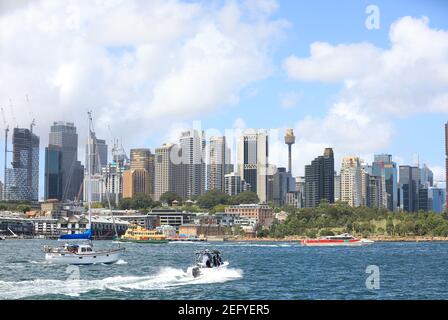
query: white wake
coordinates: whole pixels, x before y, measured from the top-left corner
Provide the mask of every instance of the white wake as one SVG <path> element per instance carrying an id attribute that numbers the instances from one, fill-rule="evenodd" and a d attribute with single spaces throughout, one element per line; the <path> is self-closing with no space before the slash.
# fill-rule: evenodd
<path id="1" fill-rule="evenodd" d="M 81 294 L 96 290 L 130 291 L 131 290 L 156 290 L 167 289 L 178 286 L 198 284 L 221 283 L 241 278 L 243 274 L 240 269 L 223 268 L 217 269 L 212 272 L 196 278 L 181 269 L 166 267 L 161 269 L 158 274 L 147 276 L 118 276 L 110 277 L 98 280 L 63 280 L 39 279 L 26 281 L 12 282 L 0 281 L 0 299 L 19 299 L 29 297 L 34 297 L 48 295 L 52 294 L 57 295 L 78 296 Z"/>

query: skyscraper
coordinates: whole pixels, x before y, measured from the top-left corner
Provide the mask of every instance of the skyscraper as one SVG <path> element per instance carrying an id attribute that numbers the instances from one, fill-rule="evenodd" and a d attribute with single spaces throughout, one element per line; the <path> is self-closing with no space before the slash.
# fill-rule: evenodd
<path id="1" fill-rule="evenodd" d="M 224 179 L 225 181 L 225 188 L 224 192 L 231 196 L 236 195 L 242 192 L 246 191 L 250 191 L 250 185 L 245 182 L 238 173 L 234 172 L 231 173 L 227 174 L 226 174 Z"/>
<path id="2" fill-rule="evenodd" d="M 295 186 L 295 179 L 291 175 L 291 173 L 284 168 L 279 166 L 273 175 L 273 182 L 272 199 L 268 199 L 278 205 L 282 205 L 286 204 L 287 193 L 296 191 Z"/>
<path id="3" fill-rule="evenodd" d="M 266 203 L 268 191 L 268 135 L 265 130 L 255 129 L 248 129 L 244 131 L 239 140 L 238 147 L 238 172 L 245 181 L 251 185 L 251 191 L 256 192 L 261 203 Z"/>
<path id="4" fill-rule="evenodd" d="M 305 166 L 305 207 L 311 208 L 318 206 L 321 200 L 324 199 L 331 203 L 334 203 L 334 156 L 332 148 L 325 148 L 323 155 L 316 158 L 310 164 Z"/>
<path id="5" fill-rule="evenodd" d="M 414 212 L 419 210 L 419 195 L 420 183 L 419 185 L 420 177 L 420 171 L 418 167 L 411 166 L 407 165 L 400 165 L 399 168 L 399 178 L 400 200 L 400 206 L 403 211 Z"/>
<path id="6" fill-rule="evenodd" d="M 155 191 L 154 198 L 157 202 L 160 198 L 160 196 L 166 192 L 174 192 L 183 198 L 185 195 L 185 179 L 183 167 L 180 161 L 175 161 L 174 157 L 181 157 L 180 151 L 178 145 L 170 144 L 164 144 L 164 145 L 155 149 Z"/>
<path id="7" fill-rule="evenodd" d="M 128 198 L 133 196 L 138 193 L 143 193 L 148 194 L 152 197 L 154 197 L 154 182 L 155 178 L 154 163 L 154 156 L 148 148 L 130 149 L 130 168 L 123 172 L 123 197 Z"/>
<path id="8" fill-rule="evenodd" d="M 341 170 L 341 201 L 347 202 L 349 205 L 354 207 L 361 206 L 363 202 L 362 199 L 362 177 L 360 161 L 358 157 L 344 157 L 342 161 Z"/>
<path id="9" fill-rule="evenodd" d="M 423 164 L 423 166 L 420 170 L 420 182 L 424 187 L 428 188 L 433 186 L 434 182 L 434 176 L 432 170 L 425 164 Z"/>
<path id="10" fill-rule="evenodd" d="M 84 173 L 84 168 L 77 159 L 78 145 L 78 136 L 75 127 L 73 123 L 59 121 L 53 123 L 50 130 L 49 137 L 49 145 L 46 151 L 46 158 L 45 188 L 46 192 L 45 199 L 53 198 L 52 195 L 56 195 L 54 198 L 62 201 L 79 199 L 81 196 L 81 189 Z"/>
<path id="11" fill-rule="evenodd" d="M 185 172 L 185 197 L 188 198 L 201 195 L 205 192 L 206 171 L 205 158 L 205 143 L 204 132 L 200 132 L 197 130 L 188 130 L 181 133 L 181 136 L 179 141 L 182 163 L 182 168 Z"/>
<path id="12" fill-rule="evenodd" d="M 218 190 L 224 192 L 225 187 L 225 183 L 224 179 L 225 175 L 233 171 L 233 166 L 231 163 L 231 158 L 230 149 L 227 147 L 225 135 L 220 137 L 210 137 L 208 149 L 209 153 L 207 169 L 207 190 Z"/>
<path id="13" fill-rule="evenodd" d="M 87 139 L 86 146 L 86 160 L 85 164 L 90 163 L 90 170 L 91 174 L 96 174 L 101 173 L 103 168 L 108 164 L 108 147 L 105 140 L 100 139 L 96 138 L 96 134 L 91 132 L 91 136 Z M 87 159 L 88 154 L 90 154 L 90 159 Z M 90 153 L 89 151 L 90 146 Z"/>
<path id="14" fill-rule="evenodd" d="M 12 141 L 13 148 L 12 153 L 12 167 L 6 170 L 6 186 L 4 196 L 6 200 L 25 201 L 38 201 L 39 171 L 39 137 L 34 134 L 30 129 L 18 128 L 14 128 L 13 132 Z"/>
<path id="15" fill-rule="evenodd" d="M 376 176 L 382 176 L 384 181 L 383 190 L 384 195 L 383 200 L 386 204 L 388 210 L 393 211 L 397 211 L 398 201 L 398 182 L 397 167 L 396 163 L 392 161 L 392 155 L 388 154 L 380 154 L 374 156 L 374 161 L 372 164 L 372 174 Z"/>

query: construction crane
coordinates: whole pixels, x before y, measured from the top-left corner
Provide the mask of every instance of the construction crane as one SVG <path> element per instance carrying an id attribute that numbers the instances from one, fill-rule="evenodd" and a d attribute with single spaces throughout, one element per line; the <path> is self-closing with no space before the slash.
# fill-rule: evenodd
<path id="1" fill-rule="evenodd" d="M 6 195 L 7 185 L 7 181 L 6 177 L 7 173 L 7 156 L 9 151 L 8 150 L 8 140 L 9 126 L 6 120 L 5 113 L 3 107 L 1 107 L 1 109 L 2 117 L 5 128 L 5 153 L 4 158 L 5 156 L 4 163 L 4 185 L 3 190 L 5 191 L 1 194 L 3 194 L 3 200 L 8 200 L 7 193 Z"/>
<path id="2" fill-rule="evenodd" d="M 19 127 L 18 126 L 18 125 L 15 115 L 13 107 L 12 101 L 13 100 L 9 99 L 11 116 L 12 116 L 13 126 Z"/>
<path id="3" fill-rule="evenodd" d="M 30 126 L 30 130 L 32 134 L 33 131 L 33 127 L 36 126 L 36 122 L 34 117 L 33 116 L 32 108 L 30 104 L 30 100 L 28 94 L 26 96 L 26 100 L 29 111 L 30 118 L 32 119 Z"/>

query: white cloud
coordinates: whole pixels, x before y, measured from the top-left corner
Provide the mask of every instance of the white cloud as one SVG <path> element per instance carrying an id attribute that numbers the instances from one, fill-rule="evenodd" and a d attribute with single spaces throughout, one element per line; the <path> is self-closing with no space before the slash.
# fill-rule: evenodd
<path id="1" fill-rule="evenodd" d="M 289 91 L 290 92 L 285 92 L 280 94 L 279 96 L 280 100 L 280 105 L 282 108 L 289 109 L 296 107 L 299 102 L 299 101 L 303 95 L 303 92 Z"/>
<path id="2" fill-rule="evenodd" d="M 288 24 L 284 21 L 271 19 L 276 6 L 274 1 L 238 3 L 230 1 L 223 4 L 182 2 L 177 0 L 161 1 L 46 1 L 24 2 L 20 5 L 8 4 L 0 17 L 0 94 L 0 104 L 5 106 L 12 97 L 19 126 L 28 126 L 30 118 L 24 97 L 28 93 L 38 125 L 35 131 L 41 136 L 42 145 L 46 144 L 50 123 L 55 120 L 74 121 L 82 135 L 86 126 L 86 111 L 93 108 L 98 136 L 109 137 L 107 126 L 129 146 L 140 144 L 150 135 L 174 123 L 188 121 L 225 105 L 237 103 L 242 89 L 270 74 L 272 66 L 269 50 L 276 38 Z"/>
<path id="3" fill-rule="evenodd" d="M 448 63 L 448 31 L 429 28 L 429 20 L 425 17 L 420 19 L 409 17 L 403 17 L 391 25 L 389 34 L 390 48 L 384 49 L 378 48 L 369 43 L 342 44 L 334 46 L 327 43 L 317 42 L 311 45 L 309 58 L 288 57 L 284 62 L 284 66 L 290 78 L 299 80 L 330 82 L 340 82 L 344 84 L 344 88 L 341 94 L 341 100 L 350 103 L 356 101 L 361 108 L 370 112 L 396 115 L 401 116 L 422 112 L 439 112 L 448 113 Z"/>
<path id="4" fill-rule="evenodd" d="M 394 134 L 394 130 L 391 123 L 392 116 L 402 117 L 411 114 L 433 112 L 448 113 L 448 31 L 431 29 L 427 18 L 404 17 L 392 24 L 389 31 L 390 48 L 386 49 L 379 48 L 369 43 L 361 43 L 332 45 L 327 43 L 317 42 L 311 45 L 309 57 L 303 58 L 291 56 L 284 60 L 283 65 L 290 78 L 301 81 L 337 82 L 342 84 L 342 90 L 324 117 L 308 117 L 297 124 L 298 135 L 307 141 L 315 143 L 322 143 L 334 147 L 336 154 L 371 154 L 387 148 Z"/>

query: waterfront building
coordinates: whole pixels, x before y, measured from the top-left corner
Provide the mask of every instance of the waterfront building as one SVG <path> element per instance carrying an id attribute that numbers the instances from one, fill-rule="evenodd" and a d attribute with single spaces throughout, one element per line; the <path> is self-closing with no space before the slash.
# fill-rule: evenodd
<path id="1" fill-rule="evenodd" d="M 231 205 L 225 208 L 225 213 L 229 214 L 238 214 L 242 217 L 255 219 L 261 224 L 266 227 L 272 223 L 274 217 L 272 208 L 265 204 L 242 204 L 238 205 Z"/>
<path id="2" fill-rule="evenodd" d="M 238 172 L 241 176 L 243 180 L 250 184 L 251 190 L 257 194 L 261 203 L 266 203 L 268 198 L 268 136 L 266 130 L 254 129 L 246 129 L 239 138 L 238 147 Z"/>
<path id="3" fill-rule="evenodd" d="M 374 156 L 374 161 L 372 164 L 372 174 L 376 176 L 381 176 L 383 179 L 383 200 L 387 209 L 391 211 L 396 211 L 398 206 L 398 182 L 397 167 L 396 163 L 392 161 L 392 155 L 388 154 L 379 154 Z"/>
<path id="4" fill-rule="evenodd" d="M 199 132 L 198 130 L 188 130 L 181 133 L 181 136 L 179 142 L 182 163 L 181 167 L 185 178 L 184 192 L 184 198 L 190 199 L 192 197 L 201 195 L 205 193 L 206 177 L 205 150 L 205 137 L 203 131 Z"/>
<path id="5" fill-rule="evenodd" d="M 193 213 L 188 213 L 170 209 L 154 209 L 148 213 L 148 216 L 156 217 L 156 227 L 163 226 L 170 226 L 174 227 L 178 231 L 180 226 L 184 224 L 188 224 L 192 223 L 194 218 L 196 215 Z"/>
<path id="6" fill-rule="evenodd" d="M 207 181 L 207 190 L 218 190 L 224 193 L 225 189 L 225 175 L 233 171 L 233 166 L 231 163 L 231 156 L 230 149 L 227 145 L 225 136 L 221 136 L 219 137 L 210 137 L 209 142 L 208 150 Z"/>
<path id="7" fill-rule="evenodd" d="M 323 155 L 316 158 L 310 164 L 305 166 L 305 207 L 312 208 L 319 205 L 320 201 L 324 199 L 330 203 L 334 203 L 334 156 L 332 148 L 325 148 Z"/>
<path id="8" fill-rule="evenodd" d="M 14 128 L 12 138 L 12 167 L 7 169 L 6 172 L 5 189 L 3 195 L 5 200 L 14 201 L 38 201 L 39 177 L 39 137 L 32 132 L 32 130 L 23 128 Z"/>
<path id="9" fill-rule="evenodd" d="M 362 178 L 360 161 L 358 157 L 345 157 L 342 159 L 341 172 L 341 201 L 347 202 L 351 206 L 356 207 L 362 205 Z"/>
<path id="10" fill-rule="evenodd" d="M 59 121 L 53 123 L 50 130 L 49 137 L 49 144 L 46 149 L 45 182 L 45 200 L 50 199 L 56 199 L 65 202 L 68 200 L 79 200 L 81 193 L 81 188 L 84 175 L 84 168 L 78 160 L 77 154 L 78 150 L 78 136 L 76 132 L 76 128 L 73 123 Z"/>
<path id="11" fill-rule="evenodd" d="M 400 165 L 399 168 L 399 178 L 400 200 L 400 209 L 404 211 L 410 212 L 414 212 L 418 211 L 419 207 L 420 171 L 418 167 L 406 165 Z"/>

